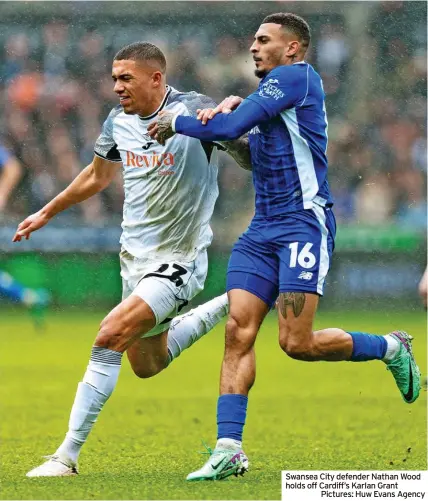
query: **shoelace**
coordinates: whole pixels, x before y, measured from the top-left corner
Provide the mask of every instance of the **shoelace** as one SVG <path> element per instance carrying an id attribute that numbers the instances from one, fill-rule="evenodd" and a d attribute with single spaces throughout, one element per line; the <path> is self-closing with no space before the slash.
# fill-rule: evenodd
<path id="1" fill-rule="evenodd" d="M 202 442 L 203 446 L 205 447 L 206 451 L 200 451 L 199 453 L 203 455 L 207 455 L 207 454 L 211 457 L 215 457 L 215 456 L 220 454 L 222 452 L 220 451 L 216 451 L 214 448 L 214 450 L 210 447 L 203 441 Z"/>
<path id="2" fill-rule="evenodd" d="M 198 453 L 205 455 L 209 454 L 208 455 L 210 456 L 213 455 L 214 452 L 211 447 L 209 447 L 202 439 L 202 443 L 206 450 L 207 451 L 201 451 Z"/>

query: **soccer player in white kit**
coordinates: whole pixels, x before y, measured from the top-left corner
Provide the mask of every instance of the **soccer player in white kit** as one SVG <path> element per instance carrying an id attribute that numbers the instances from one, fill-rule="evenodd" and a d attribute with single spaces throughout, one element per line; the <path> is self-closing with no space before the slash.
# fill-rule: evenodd
<path id="1" fill-rule="evenodd" d="M 206 143 L 193 138 L 177 135 L 162 146 L 147 135 L 147 128 L 162 109 L 196 117 L 198 109 L 216 106 L 210 98 L 193 92 L 181 93 L 166 84 L 166 60 L 160 48 L 145 42 L 137 42 L 122 48 L 114 58 L 112 73 L 114 88 L 120 99 L 120 104 L 111 111 L 96 142 L 94 159 L 66 189 L 39 211 L 25 219 L 19 226 L 13 240 L 19 241 L 45 225 L 57 213 L 96 194 L 109 184 L 119 169 L 123 167 L 125 195 L 120 254 L 123 295 L 122 302 L 111 311 L 101 323 L 86 372 L 78 387 L 71 413 L 66 437 L 54 454 L 40 466 L 27 473 L 30 477 L 76 475 L 79 452 L 104 405 L 117 383 L 122 357 L 125 350 L 135 375 L 142 378 L 150 377 L 160 372 L 185 349 L 189 347 L 228 313 L 227 294 L 212 300 L 184 315 L 176 317 L 177 313 L 203 288 L 207 272 L 207 248 L 213 239 L 209 223 L 218 194 L 217 177 L 217 149 L 223 147 L 243 168 L 251 168 L 247 139 L 221 144 Z"/>

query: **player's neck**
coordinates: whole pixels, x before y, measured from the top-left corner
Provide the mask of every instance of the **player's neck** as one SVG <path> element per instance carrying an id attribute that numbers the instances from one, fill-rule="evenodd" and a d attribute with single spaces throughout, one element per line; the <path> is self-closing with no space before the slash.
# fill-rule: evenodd
<path id="1" fill-rule="evenodd" d="M 151 101 L 147 103 L 147 105 L 144 110 L 142 110 L 137 114 L 142 118 L 147 118 L 157 114 L 164 105 L 169 91 L 169 87 L 165 85 L 161 88 L 159 90 L 153 97 Z"/>
<path id="2" fill-rule="evenodd" d="M 285 62 L 284 61 L 284 65 L 292 65 L 298 63 L 304 62 L 304 56 L 302 55 L 298 56 L 296 56 L 287 58 Z"/>

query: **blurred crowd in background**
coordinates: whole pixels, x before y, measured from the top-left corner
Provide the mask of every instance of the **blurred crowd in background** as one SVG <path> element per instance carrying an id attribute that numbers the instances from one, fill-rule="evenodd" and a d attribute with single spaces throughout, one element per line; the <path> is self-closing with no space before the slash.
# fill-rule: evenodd
<path id="1" fill-rule="evenodd" d="M 110 74 L 112 58 L 117 50 L 127 43 L 143 39 L 156 43 L 164 50 L 167 58 L 169 84 L 180 90 L 195 90 L 209 95 L 218 101 L 230 94 L 245 96 L 254 91 L 258 82 L 253 73 L 253 64 L 248 52 L 253 35 L 261 20 L 257 14 L 250 25 L 223 23 L 219 10 L 218 20 L 201 27 L 197 22 L 164 23 L 151 29 L 133 29 L 136 19 L 116 26 L 113 21 L 98 26 L 81 24 L 60 18 L 33 25 L 24 22 L 1 23 L 0 82 L 0 144 L 14 154 L 22 168 L 20 180 L 9 199 L 1 203 L 1 165 L 0 170 L 0 224 L 37 210 L 68 184 L 92 159 L 94 142 L 108 113 L 117 103 Z M 350 224 L 381 225 L 392 223 L 419 229 L 426 228 L 426 172 L 427 168 L 426 117 L 426 4 L 422 2 L 371 2 L 369 23 L 365 27 L 368 42 L 364 48 L 370 55 L 370 78 L 364 100 L 356 102 L 353 93 L 360 75 L 352 72 L 352 60 L 362 48 L 349 36 L 345 18 L 341 15 L 305 16 L 312 26 L 313 38 L 308 60 L 323 77 L 329 123 L 329 177 L 336 204 L 337 220 Z M 244 229 L 253 212 L 253 194 L 250 174 L 238 168 L 233 161 L 222 155 L 220 174 L 220 196 L 213 222 L 227 232 L 228 224 Z M 120 218 L 122 207 L 122 181 L 120 176 L 105 192 L 68 212 L 66 216 L 82 222 L 102 225 Z M 366 111 L 362 115 L 354 112 L 360 107 Z"/>

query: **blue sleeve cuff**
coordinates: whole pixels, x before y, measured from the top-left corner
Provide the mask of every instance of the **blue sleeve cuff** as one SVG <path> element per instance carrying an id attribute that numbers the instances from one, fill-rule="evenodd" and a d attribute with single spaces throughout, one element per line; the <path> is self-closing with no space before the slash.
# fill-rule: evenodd
<path id="1" fill-rule="evenodd" d="M 176 133 L 181 133 L 180 122 L 180 120 L 184 117 L 181 115 L 175 115 L 171 123 L 172 130 Z"/>

